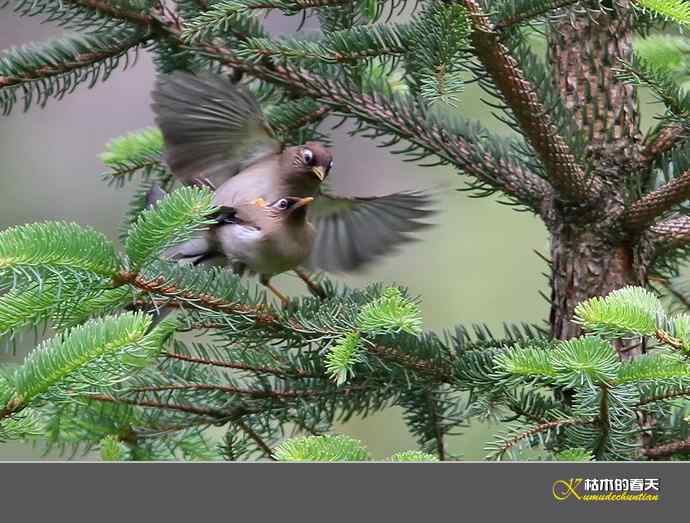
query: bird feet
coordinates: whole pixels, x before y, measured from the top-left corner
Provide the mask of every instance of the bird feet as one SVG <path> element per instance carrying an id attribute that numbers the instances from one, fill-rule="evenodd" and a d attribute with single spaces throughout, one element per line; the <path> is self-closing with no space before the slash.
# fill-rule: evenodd
<path id="1" fill-rule="evenodd" d="M 294 271 L 305 283 L 312 294 L 322 300 L 329 298 L 326 292 L 322 286 L 312 280 L 308 273 L 295 267 Z"/>
<path id="2" fill-rule="evenodd" d="M 270 279 L 262 276 L 260 280 L 261 284 L 267 288 L 281 301 L 283 308 L 287 309 L 290 305 L 290 299 L 286 296 L 270 283 Z"/>

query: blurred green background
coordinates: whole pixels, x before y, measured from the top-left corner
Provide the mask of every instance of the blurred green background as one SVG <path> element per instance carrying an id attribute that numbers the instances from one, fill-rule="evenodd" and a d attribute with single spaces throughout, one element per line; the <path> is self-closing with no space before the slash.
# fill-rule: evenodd
<path id="1" fill-rule="evenodd" d="M 421 296 L 426 328 L 438 331 L 460 324 L 485 323 L 500 333 L 503 321 L 541 322 L 548 314 L 548 307 L 537 291 L 546 289 L 545 264 L 533 251 L 548 252 L 547 235 L 541 222 L 530 214 L 517 212 L 492 198 L 474 199 L 456 189 L 464 188 L 464 178 L 449 168 L 423 168 L 404 162 L 385 149 L 377 149 L 375 141 L 349 137 L 342 128 L 334 133 L 334 187 L 345 194 L 365 195 L 404 188 L 443 187 L 435 227 L 421 233 L 419 242 L 412 243 L 367 272 L 341 279 L 350 286 L 361 287 L 374 280 L 406 285 L 413 294 Z M 9 117 L 0 117 L 0 228 L 44 220 L 67 220 L 91 226 L 117 239 L 117 228 L 129 203 L 132 186 L 120 190 L 108 186 L 99 175 L 105 170 L 98 157 L 108 139 L 154 123 L 148 100 L 155 74 L 150 55 L 142 51 L 135 66 L 114 72 L 106 83 L 100 83 L 90 90 L 82 86 L 61 101 L 49 100 L 44 110 L 36 107 L 23 114 L 19 103 Z M 335 429 L 363 440 L 374 457 L 381 458 L 398 451 L 417 447 L 396 408 L 361 420 L 354 420 Z M 0 49 L 57 36 L 62 30 L 0 10 Z M 474 422 L 459 435 L 448 439 L 448 450 L 470 459 L 482 459 L 484 445 L 498 427 Z M 459 110 L 467 117 L 481 119 L 486 127 L 503 133 L 507 132 L 480 101 L 480 92 L 469 86 Z M 0 459 L 46 459 L 37 447 L 4 444 L 0 446 Z M 276 284 L 292 293 L 304 292 L 294 276 L 277 277 Z M 274 17 L 268 21 L 273 30 L 293 31 L 297 21 Z M 0 362 L 19 361 L 5 349 L 0 354 Z M 25 350 L 34 344 L 31 334 L 21 340 Z"/>

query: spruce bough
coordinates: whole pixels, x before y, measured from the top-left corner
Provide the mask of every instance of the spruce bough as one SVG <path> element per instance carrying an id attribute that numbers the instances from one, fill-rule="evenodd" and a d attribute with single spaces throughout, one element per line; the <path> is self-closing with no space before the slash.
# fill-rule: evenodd
<path id="1" fill-rule="evenodd" d="M 448 460 L 447 437 L 471 419 L 499 419 L 508 424 L 486 445 L 489 459 L 522 459 L 525 447 L 539 447 L 539 459 L 573 460 L 684 459 L 690 454 L 686 410 L 690 389 L 690 297 L 678 272 L 690 254 L 690 224 L 685 207 L 690 193 L 690 99 L 685 91 L 687 38 L 674 28 L 690 25 L 688 5 L 680 0 L 617 0 L 613 2 L 558 0 L 434 0 L 417 5 L 410 22 L 393 16 L 401 1 L 176 0 L 174 10 L 149 1 L 63 2 L 12 0 L 5 6 L 21 16 L 43 16 L 77 33 L 54 41 L 0 52 L 0 111 L 38 107 L 120 72 L 139 51 L 153 53 L 158 71 L 214 72 L 248 84 L 264 106 L 270 125 L 285 142 L 327 141 L 331 118 L 351 120 L 355 133 L 380 139 L 381 145 L 421 165 L 443 164 L 462 174 L 479 197 L 499 192 L 505 201 L 542 218 L 550 236 L 550 316 L 546 326 L 508 325 L 501 337 L 482 327 L 457 327 L 443 334 L 424 333 L 417 299 L 400 287 L 377 283 L 356 291 L 323 279 L 328 299 L 301 298 L 288 310 L 277 309 L 254 286 L 224 270 L 184 266 L 160 260 L 161 252 L 203 230 L 214 210 L 209 190 L 176 187 L 164 163 L 161 133 L 153 127 L 112 139 L 102 157 L 109 182 L 141 185 L 122 227 L 123 253 L 99 232 L 71 223 L 29 224 L 0 232 L 0 333 L 9 341 L 29 328 L 47 324 L 52 332 L 19 367 L 0 372 L 0 440 L 33 439 L 52 447 L 94 449 L 107 461 L 180 459 L 369 460 L 365 444 L 332 432 L 333 423 L 398 405 L 419 447 L 387 458 L 398 461 Z M 462 115 L 463 85 L 476 79 L 492 111 L 516 131 L 510 138 L 494 135 Z M 259 16 L 268 9 L 319 19 L 320 35 L 269 35 Z M 643 133 L 638 105 L 639 89 L 646 88 L 664 108 L 650 131 Z M 156 182 L 171 194 L 154 209 L 146 210 L 145 193 Z M 178 311 L 174 318 L 155 324 L 151 312 L 168 305 Z M 190 330 L 208 334 L 192 343 L 178 334 Z"/>

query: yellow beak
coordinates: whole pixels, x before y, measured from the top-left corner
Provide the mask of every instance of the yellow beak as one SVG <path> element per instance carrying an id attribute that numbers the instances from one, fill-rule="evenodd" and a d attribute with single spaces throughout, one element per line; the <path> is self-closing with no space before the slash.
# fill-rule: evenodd
<path id="1" fill-rule="evenodd" d="M 306 197 L 297 201 L 293 206 L 293 210 L 302 207 L 311 203 L 314 199 L 313 197 Z"/>
<path id="2" fill-rule="evenodd" d="M 323 167 L 317 166 L 312 168 L 312 172 L 318 177 L 320 181 L 324 180 L 326 176 L 325 171 Z"/>

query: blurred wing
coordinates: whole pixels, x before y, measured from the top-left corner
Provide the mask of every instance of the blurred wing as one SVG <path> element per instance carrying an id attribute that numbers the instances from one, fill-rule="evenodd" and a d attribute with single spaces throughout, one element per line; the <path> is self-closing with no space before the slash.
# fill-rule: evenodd
<path id="1" fill-rule="evenodd" d="M 417 220 L 433 215 L 434 211 L 431 207 L 434 201 L 429 193 L 421 191 L 406 191 L 378 197 L 360 197 L 344 198 L 325 194 L 318 197 L 310 206 L 309 219 L 317 230 L 312 252 L 308 264 L 312 269 L 320 269 L 333 272 L 357 270 L 381 256 L 394 252 L 397 246 L 414 239 L 409 233 L 431 225 Z"/>
<path id="2" fill-rule="evenodd" d="M 251 93 L 220 76 L 207 76 L 199 77 L 182 72 L 159 76 L 152 94 L 156 122 L 162 132 L 166 147 L 165 159 L 175 176 L 187 183 L 204 178 L 210 180 L 216 187 L 245 167 L 266 156 L 280 152 L 282 144 L 274 138 L 258 103 Z"/>

